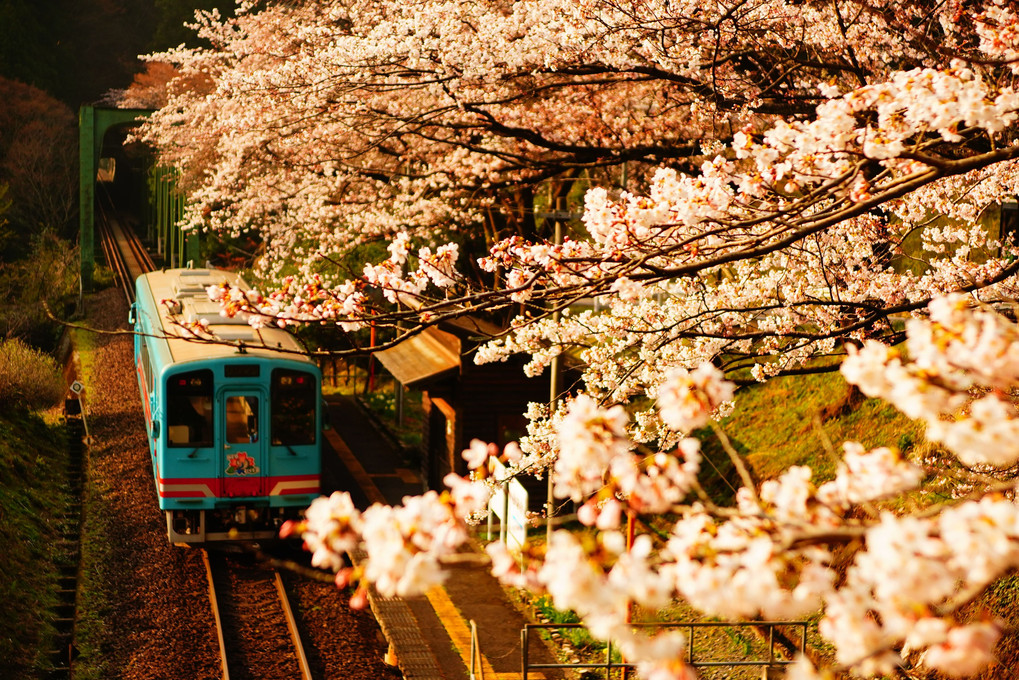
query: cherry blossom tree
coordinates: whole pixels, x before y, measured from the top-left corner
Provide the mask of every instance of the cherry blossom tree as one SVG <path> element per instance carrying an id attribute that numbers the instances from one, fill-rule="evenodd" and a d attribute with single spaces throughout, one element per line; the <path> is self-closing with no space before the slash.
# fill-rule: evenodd
<path id="1" fill-rule="evenodd" d="M 255 214 L 269 246 L 268 268 L 296 243 L 290 235 L 323 225 L 299 250 L 329 256 L 359 241 L 405 229 L 431 232 L 450 223 L 483 227 L 492 235 L 533 232 L 533 194 L 552 177 L 561 187 L 586 177 L 590 182 L 639 175 L 660 162 L 694 172 L 717 141 L 728 141 L 743 128 L 760 131 L 778 115 L 790 120 L 814 118 L 816 106 L 827 99 L 817 84 L 837 83 L 843 91 L 889 76 L 888 60 L 900 68 L 945 66 L 953 51 L 935 49 L 956 27 L 941 25 L 953 11 L 927 12 L 923 3 L 830 6 L 826 3 L 703 3 L 447 2 L 345 2 L 276 5 L 253 13 L 254 3 L 243 3 L 235 21 L 204 14 L 198 27 L 213 49 L 180 49 L 150 58 L 178 66 L 182 86 L 149 125 L 146 137 L 192 181 L 190 224 L 237 230 L 250 228 Z M 886 45 L 901 46 L 889 60 Z"/>
<path id="2" fill-rule="evenodd" d="M 494 571 L 507 582 L 549 593 L 557 607 L 576 610 L 595 636 L 613 639 L 648 678 L 686 678 L 681 635 L 638 635 L 625 622 L 631 603 L 654 609 L 679 596 L 709 614 L 726 617 L 794 617 L 821 611 L 820 632 L 836 649 L 833 668 L 871 676 L 924 667 L 952 676 L 969 676 L 989 664 L 1002 627 L 997 621 L 967 619 L 960 610 L 1019 563 L 1019 516 L 1009 472 L 1019 461 L 1013 399 L 1019 331 L 993 308 L 1015 298 L 1016 243 L 995 224 L 1001 201 L 1017 194 L 1019 17 L 1007 2 L 652 0 L 339 1 L 240 4 L 233 19 L 201 13 L 196 26 L 211 48 L 174 50 L 148 58 L 175 66 L 165 102 L 139 133 L 180 176 L 188 195 L 187 227 L 235 233 L 254 229 L 264 242 L 262 290 L 210 289 L 227 314 L 246 313 L 254 324 L 330 323 L 347 332 L 371 322 L 411 334 L 434 322 L 514 310 L 515 321 L 476 354 L 479 362 L 527 353 L 533 375 L 567 351 L 583 365 L 582 387 L 554 404 L 532 405 L 528 437 L 500 453 L 479 442 L 464 453 L 473 474 L 446 478 L 450 490 L 360 512 L 343 493 L 314 503 L 299 530 L 319 565 L 336 568 L 340 585 L 372 583 L 387 595 L 417 593 L 442 579 L 441 563 L 466 539 L 468 519 L 484 507 L 489 487 L 484 460 L 502 455 L 511 473 L 539 469 L 553 476 L 555 496 L 574 501 L 596 540 L 557 530 L 542 554 L 527 555 L 524 568 L 497 547 L 491 553 Z M 850 382 L 917 418 L 958 463 L 943 504 L 923 495 L 928 472 L 893 449 L 845 443 L 838 473 L 824 481 L 802 466 L 758 484 L 729 449 L 743 483 L 732 506 L 719 506 L 700 488 L 700 431 L 736 398 L 734 383 L 813 369 L 833 354 Z M 548 238 L 548 186 L 554 197 L 585 186 L 582 225 L 560 244 Z M 619 528 L 623 517 L 668 514 L 678 518 L 664 547 L 643 536 L 628 546 Z M 352 275 L 334 265 L 358 243 L 389 240 L 389 258 Z M 361 545 L 369 556 L 359 570 L 346 567 L 341 554 Z M 488 243 L 483 257 L 467 261 L 468 234 Z M 796 678 L 822 677 L 805 658 L 789 672 Z"/>

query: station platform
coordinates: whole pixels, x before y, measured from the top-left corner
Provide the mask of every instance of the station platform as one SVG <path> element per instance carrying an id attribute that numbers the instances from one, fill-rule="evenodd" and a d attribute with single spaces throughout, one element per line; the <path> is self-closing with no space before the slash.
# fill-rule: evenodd
<path id="1" fill-rule="evenodd" d="M 418 598 L 385 598 L 372 590 L 368 601 L 395 656 L 395 663 L 407 680 L 504 680 L 522 678 L 521 632 L 528 620 L 521 608 L 512 602 L 503 588 L 478 559 L 455 565 L 445 584 Z M 330 422 L 324 445 L 323 493 L 338 489 L 350 491 L 356 506 L 364 508 L 374 502 L 398 504 L 404 496 L 420 494 L 425 489 L 417 473 L 409 467 L 399 446 L 353 397 L 339 395 L 326 396 Z M 528 655 L 531 663 L 556 664 L 551 651 L 539 640 L 530 642 Z M 567 677 L 561 669 L 530 670 L 526 676 L 532 680 L 560 680 Z M 471 673 L 472 623 L 476 631 L 476 653 Z M 481 552 L 478 544 L 472 543 L 470 550 Z"/>

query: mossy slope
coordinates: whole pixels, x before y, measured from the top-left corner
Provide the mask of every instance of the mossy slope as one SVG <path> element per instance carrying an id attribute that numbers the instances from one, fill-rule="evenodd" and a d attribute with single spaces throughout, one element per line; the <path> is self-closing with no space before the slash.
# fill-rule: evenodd
<path id="1" fill-rule="evenodd" d="M 0 410 L 0 669 L 5 670 L 4 677 L 30 677 L 47 667 L 46 651 L 50 646 L 54 631 L 52 625 L 54 605 L 57 601 L 58 564 L 55 519 L 67 506 L 66 469 L 68 458 L 65 425 L 56 418 L 48 419 L 22 408 Z"/>

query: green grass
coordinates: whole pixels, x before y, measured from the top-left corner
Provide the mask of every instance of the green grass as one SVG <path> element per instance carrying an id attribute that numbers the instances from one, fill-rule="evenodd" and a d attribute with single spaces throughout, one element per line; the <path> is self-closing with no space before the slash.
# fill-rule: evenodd
<path id="1" fill-rule="evenodd" d="M 421 391 L 406 390 L 403 399 L 403 407 L 402 421 L 397 423 L 395 384 L 390 380 L 388 385 L 365 395 L 363 400 L 366 405 L 398 439 L 405 449 L 412 450 L 418 449 L 422 444 L 425 424 Z"/>
<path id="2" fill-rule="evenodd" d="M 68 456 L 65 427 L 56 417 L 48 417 L 23 409 L 6 409 L 0 412 L 0 547 L 0 607 L 0 667 L 8 671 L 7 677 L 31 677 L 46 669 L 49 662 L 46 656 L 54 638 L 53 607 L 57 603 L 58 567 L 56 517 L 70 501 L 65 491 Z"/>
<path id="3" fill-rule="evenodd" d="M 721 423 L 734 447 L 744 458 L 756 481 L 774 478 L 793 465 L 807 465 L 814 469 L 815 483 L 832 478 L 841 456 L 841 443 L 848 440 L 858 441 L 868 448 L 883 446 L 897 447 L 906 455 L 923 441 L 922 427 L 880 400 L 863 398 L 859 393 L 852 394 L 850 387 L 838 372 L 813 375 L 775 378 L 765 383 L 744 388 L 737 393 L 735 411 Z M 710 459 L 729 470 L 726 455 L 716 441 L 708 441 L 705 450 Z M 728 479 L 733 483 L 736 479 L 730 471 Z"/>
<path id="4" fill-rule="evenodd" d="M 553 640 L 553 633 L 558 635 L 578 653 L 587 659 L 604 661 L 607 646 L 604 642 L 594 639 L 585 628 L 575 626 L 581 622 L 579 617 L 574 611 L 563 611 L 556 609 L 548 595 L 542 595 L 532 602 L 535 610 L 551 624 L 563 624 L 567 627 L 539 629 L 539 634 L 547 640 Z M 617 650 L 612 650 L 612 660 L 617 663 L 622 660 Z"/>
<path id="5" fill-rule="evenodd" d="M 112 550 L 108 537 L 115 534 L 109 528 L 117 519 L 116 508 L 97 506 L 97 499 L 105 498 L 105 480 L 96 480 L 86 472 L 82 499 L 87 499 L 89 520 L 81 525 L 81 546 L 80 579 L 78 585 L 75 640 L 79 653 L 75 666 L 75 679 L 80 680 L 100 680 L 109 676 L 105 664 L 105 655 L 101 647 L 105 632 L 104 616 L 109 613 L 110 607 L 106 596 Z M 77 356 L 77 366 L 80 372 L 79 379 L 86 387 L 86 397 L 89 386 L 95 384 L 95 360 L 98 338 L 93 332 L 72 331 L 72 337 Z"/>
<path id="6" fill-rule="evenodd" d="M 94 372 L 94 363 L 93 359 L 97 342 L 97 334 L 80 329 L 71 329 L 72 343 L 77 353 L 78 363 L 78 368 L 81 373 L 81 380 L 86 386 L 92 382 L 89 378 Z"/>
<path id="7" fill-rule="evenodd" d="M 97 482 L 91 479 L 86 481 L 85 495 L 89 500 L 90 520 L 82 524 L 80 581 L 78 585 L 77 616 L 75 631 L 75 641 L 80 655 L 75 665 L 75 680 L 101 680 L 110 676 L 106 667 L 106 656 L 102 648 L 105 631 L 104 617 L 110 614 L 111 608 L 107 595 L 111 575 L 109 566 L 113 550 L 108 537 L 115 534 L 111 525 L 117 520 L 116 508 L 99 506 L 99 502 L 104 496 L 101 490 L 97 490 Z"/>

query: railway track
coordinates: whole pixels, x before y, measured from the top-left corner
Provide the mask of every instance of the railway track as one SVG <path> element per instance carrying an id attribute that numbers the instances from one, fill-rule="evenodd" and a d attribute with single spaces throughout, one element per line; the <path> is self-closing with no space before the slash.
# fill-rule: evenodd
<path id="1" fill-rule="evenodd" d="M 251 556 L 203 550 L 210 601 L 215 621 L 219 646 L 223 680 L 266 679 L 311 680 L 312 676 L 284 583 L 278 570 L 255 564 Z M 120 288 L 129 304 L 134 301 L 134 280 L 141 274 L 156 269 L 154 263 L 134 231 L 124 226 L 115 216 L 103 211 L 99 224 L 102 248 L 107 262 L 114 271 Z"/>
<path id="2" fill-rule="evenodd" d="M 272 679 L 289 680 L 297 678 L 311 680 L 312 676 L 300 634 L 283 580 L 278 570 L 256 564 L 251 556 L 204 550 L 203 555 L 209 582 L 209 591 L 219 640 L 224 680 Z"/>
<path id="3" fill-rule="evenodd" d="M 101 245 L 106 261 L 114 271 L 118 284 L 130 304 L 134 299 L 134 281 L 139 275 L 156 269 L 154 262 L 134 230 L 125 227 L 115 215 L 106 210 L 102 210 L 98 221 Z"/>

